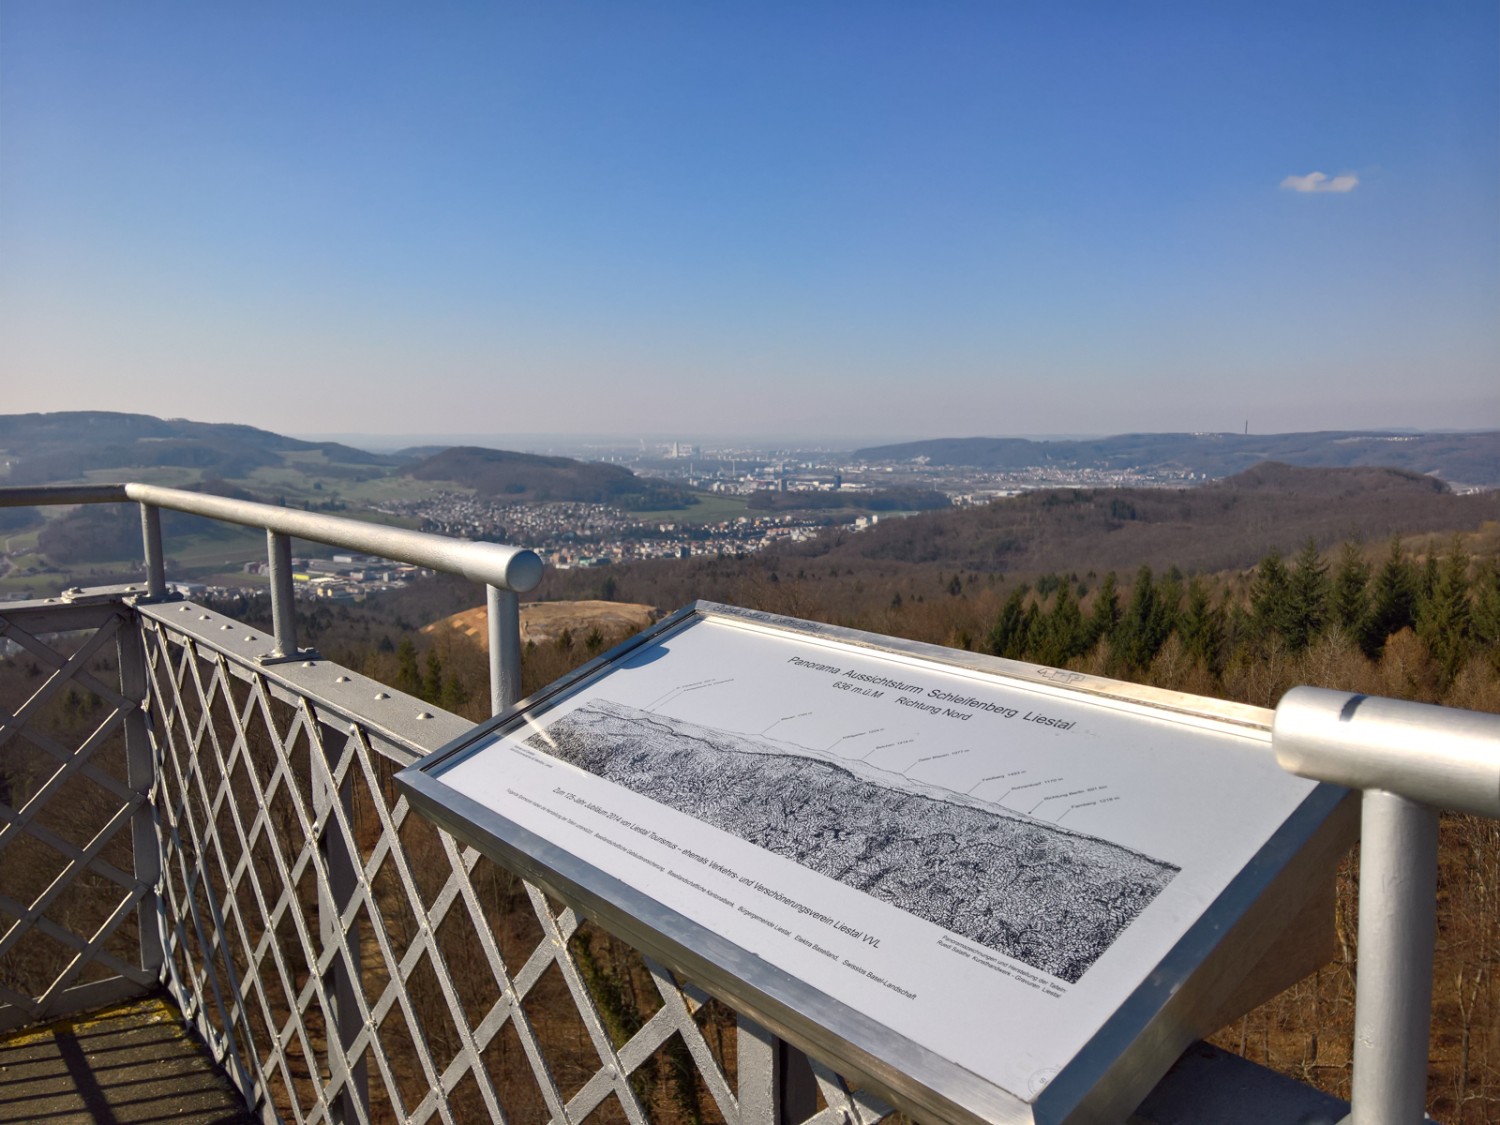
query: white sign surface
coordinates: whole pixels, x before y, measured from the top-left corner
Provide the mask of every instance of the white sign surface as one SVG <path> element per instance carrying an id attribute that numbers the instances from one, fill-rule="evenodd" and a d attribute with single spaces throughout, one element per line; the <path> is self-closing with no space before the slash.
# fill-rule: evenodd
<path id="1" fill-rule="evenodd" d="M 723 617 L 704 617 L 663 636 L 461 754 L 440 770 L 440 782 L 1024 1101 L 1034 1098 L 1154 969 L 1314 787 L 1276 767 L 1266 733 L 1071 691 Z"/>

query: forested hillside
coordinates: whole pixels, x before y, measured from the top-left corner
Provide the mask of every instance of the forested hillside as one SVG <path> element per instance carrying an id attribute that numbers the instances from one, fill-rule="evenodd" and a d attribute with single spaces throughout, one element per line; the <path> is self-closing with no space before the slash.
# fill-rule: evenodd
<path id="1" fill-rule="evenodd" d="M 537 502 L 572 501 L 614 505 L 627 511 L 671 508 L 694 502 L 692 490 L 672 482 L 640 477 L 619 465 L 475 447 L 454 447 L 432 455 L 406 471 L 410 476 L 423 481 L 447 481 L 476 491 L 481 496 L 502 498 L 508 502 Z"/>
<path id="2" fill-rule="evenodd" d="M 189 468 L 217 478 L 242 478 L 261 468 L 280 466 L 288 455 L 319 455 L 322 472 L 333 475 L 341 465 L 345 473 L 383 472 L 394 460 L 335 443 L 303 441 L 249 426 L 160 419 L 153 416 L 96 411 L 79 411 L 38 414 L 0 415 L 0 452 L 9 468 L 0 481 L 11 486 L 78 479 L 91 470 L 170 467 Z"/>

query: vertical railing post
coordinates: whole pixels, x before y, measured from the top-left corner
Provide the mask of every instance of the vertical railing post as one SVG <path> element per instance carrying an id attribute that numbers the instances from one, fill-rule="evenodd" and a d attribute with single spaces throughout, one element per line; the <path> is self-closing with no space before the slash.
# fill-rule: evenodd
<path id="1" fill-rule="evenodd" d="M 281 658 L 295 657 L 298 653 L 290 537 L 285 534 L 267 530 L 267 535 L 275 648 L 274 655 Z"/>
<path id="2" fill-rule="evenodd" d="M 334 1011 L 327 1013 L 330 1060 L 333 1056 L 332 1043 L 336 1040 L 346 1061 L 363 1024 L 356 995 L 362 987 L 361 928 L 357 915 L 344 932 L 342 916 L 359 888 L 356 872 L 358 856 L 352 853 L 332 811 L 336 804 L 352 831 L 354 823 L 353 768 L 346 769 L 344 779 L 336 788 L 331 782 L 336 777 L 339 760 L 348 745 L 348 734 L 320 725 L 328 783 L 313 782 L 320 825 L 319 850 L 328 878 L 328 887 L 319 894 L 320 938 L 323 949 L 337 948 L 346 939 L 350 955 L 335 954 L 323 979 L 324 991 L 330 996 Z M 347 1083 L 332 1103 L 332 1119 L 337 1125 L 369 1119 L 368 1069 L 364 1055 L 349 1067 Z"/>
<path id="3" fill-rule="evenodd" d="M 1500 819 L 1500 715 L 1303 686 L 1291 689 L 1277 704 L 1271 743 L 1279 765 L 1297 775 L 1363 791 L 1360 864 L 1355 1029 L 1350 1120 L 1357 1125 L 1416 1125 L 1424 1120 L 1433 986 L 1439 809 Z"/>
<path id="4" fill-rule="evenodd" d="M 1437 855 L 1440 816 L 1432 807 L 1382 790 L 1371 789 L 1363 793 L 1358 916 L 1358 954 L 1351 1109 L 1352 1125 L 1418 1125 L 1424 1120 L 1433 983 Z"/>
<path id="5" fill-rule="evenodd" d="M 521 697 L 521 657 L 519 599 L 515 592 L 487 585 L 487 619 L 490 666 L 492 713 L 498 714 Z"/>
<path id="6" fill-rule="evenodd" d="M 816 1080 L 806 1055 L 745 1016 L 738 1016 L 736 1037 L 737 1093 L 741 1125 L 795 1125 L 813 1115 L 816 1109 Z"/>
<path id="7" fill-rule="evenodd" d="M 159 889 L 162 873 L 162 854 L 152 794 L 156 781 L 156 763 L 145 711 L 148 690 L 143 635 L 144 622 L 134 613 L 131 620 L 118 631 L 116 645 L 120 671 L 121 693 L 130 706 L 123 720 L 126 760 L 127 784 L 140 801 L 131 815 L 134 876 L 139 886 L 145 889 L 138 908 L 140 966 L 150 972 L 159 972 L 163 964 L 163 913 Z"/>
<path id="8" fill-rule="evenodd" d="M 159 599 L 166 595 L 165 567 L 162 542 L 160 510 L 157 506 L 141 503 L 140 508 L 144 552 L 146 565 L 148 598 Z"/>

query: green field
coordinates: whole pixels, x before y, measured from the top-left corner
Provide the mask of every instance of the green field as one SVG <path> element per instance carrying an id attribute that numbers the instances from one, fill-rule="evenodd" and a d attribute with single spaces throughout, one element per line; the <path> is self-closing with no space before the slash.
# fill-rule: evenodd
<path id="1" fill-rule="evenodd" d="M 749 514 L 744 497 L 713 493 L 702 493 L 697 504 L 688 507 L 629 513 L 629 517 L 645 521 L 671 522 L 696 525 L 715 523 Z"/>
<path id="2" fill-rule="evenodd" d="M 290 503 L 307 502 L 316 505 L 339 501 L 352 508 L 381 503 L 420 500 L 442 491 L 467 492 L 457 486 L 417 480 L 399 473 L 355 477 L 339 473 L 319 473 L 317 461 L 304 460 L 293 465 L 257 469 L 241 483 L 250 491 L 262 497 L 283 497 Z"/>

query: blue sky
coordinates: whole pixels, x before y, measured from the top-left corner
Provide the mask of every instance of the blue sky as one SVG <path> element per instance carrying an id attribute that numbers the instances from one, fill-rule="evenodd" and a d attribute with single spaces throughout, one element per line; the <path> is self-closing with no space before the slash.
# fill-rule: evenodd
<path id="1" fill-rule="evenodd" d="M 254 424 L 286 432 L 601 432 L 863 437 L 1194 430 L 1500 426 L 1500 23 L 1495 4 L 515 3 L 235 3 L 6 0 L 0 7 L 0 371 L 8 412 L 93 407 Z"/>

